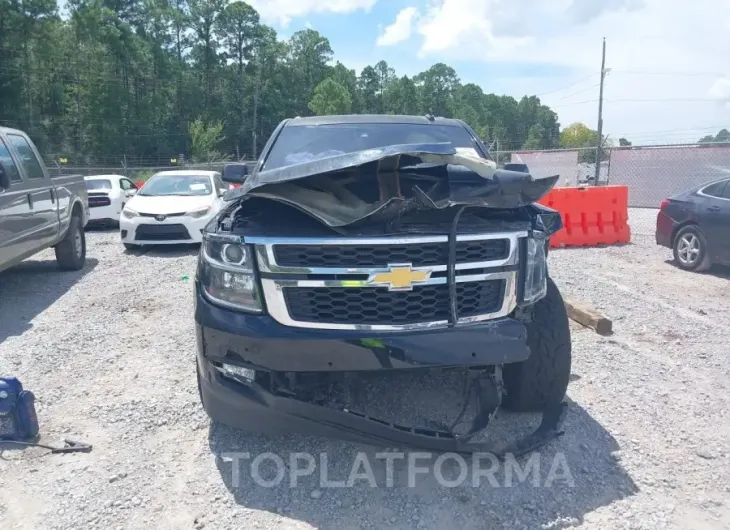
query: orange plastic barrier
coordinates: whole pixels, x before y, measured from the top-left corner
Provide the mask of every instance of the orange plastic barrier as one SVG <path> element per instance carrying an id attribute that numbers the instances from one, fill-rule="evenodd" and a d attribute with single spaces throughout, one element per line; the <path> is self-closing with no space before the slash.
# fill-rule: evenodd
<path id="1" fill-rule="evenodd" d="M 630 242 L 630 229 L 628 223 L 628 186 L 600 186 L 584 188 L 555 188 L 538 202 L 560 212 L 564 227 L 551 237 L 551 248 L 607 245 Z"/>

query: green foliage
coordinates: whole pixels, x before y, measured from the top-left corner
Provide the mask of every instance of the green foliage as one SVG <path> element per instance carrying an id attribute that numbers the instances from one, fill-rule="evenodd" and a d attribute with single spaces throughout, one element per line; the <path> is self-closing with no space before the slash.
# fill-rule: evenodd
<path id="1" fill-rule="evenodd" d="M 313 97 L 309 104 L 309 109 L 317 115 L 330 115 L 347 114 L 351 112 L 352 106 L 352 102 L 348 89 L 330 77 L 321 82 L 315 89 Z"/>
<path id="2" fill-rule="evenodd" d="M 225 139 L 223 135 L 223 126 L 222 122 L 206 123 L 199 118 L 189 124 L 189 131 L 191 143 L 192 162 L 196 163 L 201 162 L 211 162 L 220 161 L 226 158 L 216 148 Z"/>
<path id="3" fill-rule="evenodd" d="M 700 144 L 711 144 L 730 143 L 730 132 L 726 129 L 721 129 L 717 135 L 707 135 L 701 138 L 699 141 Z"/>
<path id="4" fill-rule="evenodd" d="M 486 143 L 495 143 L 502 150 L 556 148 L 563 143 L 556 114 L 533 95 L 521 99 L 486 93 L 476 84 L 462 84 L 454 68 L 441 62 L 413 77 L 399 76 L 385 60 L 364 68 L 359 74 L 336 61 L 328 38 L 311 29 L 296 32 L 286 41 L 278 40 L 275 30 L 261 23 L 258 12 L 244 1 L 204 0 L 69 0 L 64 3 L 69 16 L 61 18 L 55 0 L 0 1 L 0 123 L 27 130 L 46 155 L 62 153 L 80 164 L 121 157 L 166 159 L 181 152 L 203 160 L 230 152 L 249 159 L 257 156 L 269 135 L 284 117 L 335 112 L 435 115 L 464 119 Z"/>
<path id="5" fill-rule="evenodd" d="M 619 146 L 623 147 L 627 147 L 632 145 L 632 143 L 628 140 L 627 139 L 622 137 L 623 138 L 619 138 Z"/>

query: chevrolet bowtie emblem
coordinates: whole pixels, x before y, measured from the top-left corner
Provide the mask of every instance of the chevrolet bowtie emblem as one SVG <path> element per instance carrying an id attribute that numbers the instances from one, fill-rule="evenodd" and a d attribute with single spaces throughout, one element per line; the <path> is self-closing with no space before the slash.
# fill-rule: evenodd
<path id="1" fill-rule="evenodd" d="M 371 274 L 368 280 L 369 284 L 381 286 L 388 286 L 388 291 L 408 291 L 412 290 L 414 284 L 422 284 L 430 278 L 432 270 L 413 270 L 411 264 L 395 264 L 388 266 L 390 270 L 386 272 L 375 273 Z"/>

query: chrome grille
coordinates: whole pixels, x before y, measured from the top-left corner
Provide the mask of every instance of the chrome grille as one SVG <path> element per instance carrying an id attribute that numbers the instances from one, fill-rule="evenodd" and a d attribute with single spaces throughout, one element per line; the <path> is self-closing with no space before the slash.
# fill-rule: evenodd
<path id="1" fill-rule="evenodd" d="M 352 329 L 389 331 L 449 325 L 450 316 L 449 293 L 447 279 L 448 237 L 444 235 L 353 239 L 343 238 L 310 239 L 306 238 L 246 238 L 246 242 L 255 245 L 263 292 L 268 311 L 274 319 L 287 326 L 329 329 Z M 516 282 L 520 239 L 527 236 L 526 232 L 457 235 L 456 286 L 458 324 L 504 317 L 516 308 Z M 427 277 L 404 289 L 372 282 L 382 273 L 392 273 L 392 267 L 404 267 L 413 271 L 427 271 Z"/>
<path id="2" fill-rule="evenodd" d="M 328 245 L 321 246 L 297 245 L 278 245 L 273 248 L 277 264 L 282 266 L 311 267 L 384 267 L 394 263 L 411 263 L 420 266 L 432 266 L 448 263 L 448 243 L 426 243 L 419 245 Z M 496 239 L 495 240 L 461 241 L 456 244 L 456 263 L 487 261 L 506 258 L 509 250 L 509 239 Z"/>

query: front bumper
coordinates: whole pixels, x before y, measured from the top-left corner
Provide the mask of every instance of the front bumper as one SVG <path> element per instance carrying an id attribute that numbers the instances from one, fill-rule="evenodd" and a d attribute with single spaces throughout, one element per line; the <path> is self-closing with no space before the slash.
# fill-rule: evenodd
<path id="1" fill-rule="evenodd" d="M 182 244 L 202 243 L 203 237 L 203 230 L 210 221 L 213 215 L 208 215 L 201 218 L 194 218 L 187 216 L 178 216 L 166 217 L 163 221 L 158 221 L 155 217 L 137 216 L 130 219 L 121 214 L 120 221 L 120 229 L 121 239 L 123 243 L 142 245 L 148 244 L 155 245 Z M 183 225 L 188 235 L 184 238 L 180 238 L 176 235 L 166 240 L 164 235 L 156 236 L 152 239 L 142 237 L 138 237 L 138 228 L 144 225 L 154 228 L 161 227 L 162 229 L 170 228 L 174 225 Z"/>
<path id="2" fill-rule="evenodd" d="M 498 447 L 467 441 L 448 431 L 398 425 L 345 409 L 333 409 L 277 393 L 252 381 L 233 380 L 223 375 L 218 367 L 224 362 L 260 371 L 283 372 L 363 371 L 492 365 L 523 361 L 529 357 L 525 324 L 517 320 L 506 318 L 458 328 L 442 328 L 429 331 L 380 333 L 344 330 L 321 330 L 285 327 L 267 316 L 245 314 L 217 307 L 207 301 L 196 286 L 195 310 L 199 388 L 204 408 L 210 417 L 225 424 L 251 431 L 273 433 L 301 432 L 378 445 L 397 445 L 441 451 L 471 452 L 486 451 L 496 454 L 529 452 L 558 435 L 565 409 L 564 405 L 545 413 L 541 425 L 535 432 L 513 444 Z"/>

